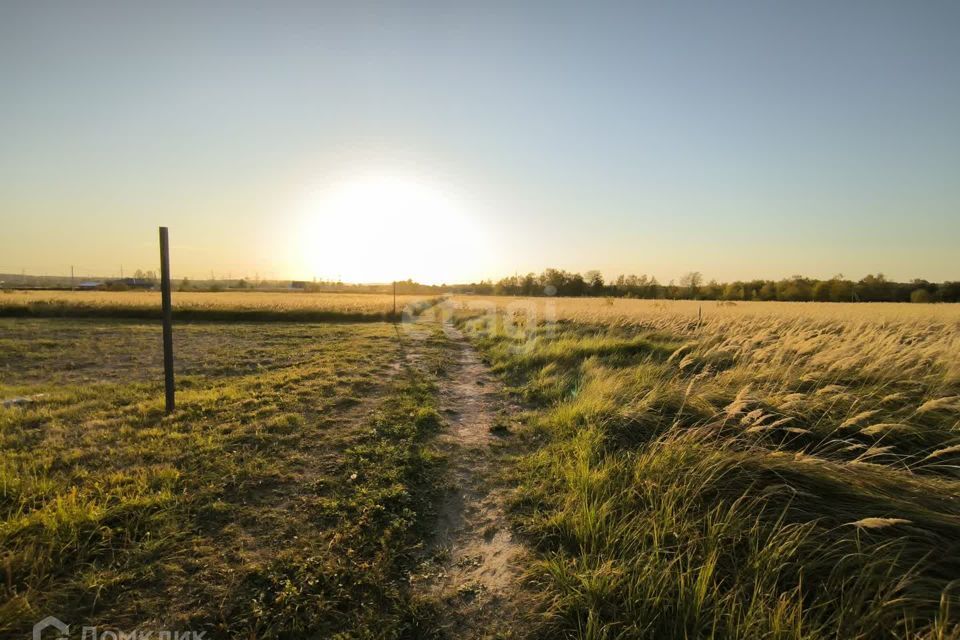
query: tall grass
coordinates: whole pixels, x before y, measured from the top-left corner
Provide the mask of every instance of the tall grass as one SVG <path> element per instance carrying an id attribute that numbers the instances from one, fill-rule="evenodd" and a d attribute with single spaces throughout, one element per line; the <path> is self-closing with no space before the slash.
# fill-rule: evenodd
<path id="1" fill-rule="evenodd" d="M 960 375 L 960 324 L 939 312 L 928 317 L 871 315 L 870 307 L 824 313 L 813 305 L 788 313 L 760 310 L 697 318 L 666 309 L 620 316 L 559 306 L 560 325 L 508 330 L 517 324 L 464 312 L 461 323 L 508 382 L 537 407 L 530 435 L 547 443 L 525 459 L 515 506 L 518 524 L 538 550 L 539 562 L 531 574 L 545 592 L 537 632 L 545 637 L 614 638 L 813 638 L 960 637 Z"/>

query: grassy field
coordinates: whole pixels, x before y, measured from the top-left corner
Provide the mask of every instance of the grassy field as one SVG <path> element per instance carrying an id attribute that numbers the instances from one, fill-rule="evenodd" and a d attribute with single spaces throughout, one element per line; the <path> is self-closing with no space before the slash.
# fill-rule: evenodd
<path id="1" fill-rule="evenodd" d="M 404 364 L 405 340 L 391 324 L 202 323 L 177 327 L 179 409 L 173 417 L 164 416 L 158 359 L 158 326 L 133 322 L 71 319 L 0 319 L 0 452 L 0 634 L 4 637 L 25 637 L 34 622 L 50 612 L 70 622 L 128 631 L 136 628 L 205 630 L 208 637 L 327 637 L 339 632 L 372 637 L 413 636 L 430 612 L 410 599 L 405 578 L 430 516 L 442 461 L 425 443 L 439 427 L 433 378 L 444 365 L 443 339 L 437 336 L 420 339 L 418 366 Z"/>
<path id="2" fill-rule="evenodd" d="M 960 309 L 955 305 L 711 303 L 620 300 L 479 298 L 458 296 L 438 304 L 414 330 L 384 322 L 201 322 L 177 324 L 178 412 L 164 416 L 157 322 L 102 318 L 0 317 L 0 636 L 22 637 L 47 613 L 103 628 L 204 630 L 210 638 L 441 637 L 437 620 L 461 609 L 415 588 L 452 473 L 434 437 L 449 425 L 443 389 L 456 389 L 463 407 L 481 406 L 468 397 L 475 379 L 451 379 L 456 349 L 435 319 L 455 320 L 514 397 L 509 404 L 488 396 L 499 454 L 478 453 L 510 489 L 507 506 L 516 537 L 530 551 L 515 636 L 549 638 L 959 638 L 960 628 Z M 241 299 L 259 294 L 203 294 L 200 300 Z M 276 294 L 281 300 L 324 299 L 322 294 Z M 476 585 L 463 585 L 456 597 L 477 598 Z M 484 493 L 464 513 L 490 506 Z"/>
<path id="3" fill-rule="evenodd" d="M 448 305 L 492 365 L 534 408 L 530 437 L 538 449 L 520 462 L 515 518 L 539 557 L 531 572 L 544 594 L 536 633 L 545 637 L 618 638 L 806 638 L 959 637 L 960 589 L 960 310 L 955 306 L 862 305 L 757 303 L 720 306 L 690 302 L 489 299 L 465 298 Z"/>
<path id="4" fill-rule="evenodd" d="M 381 321 L 391 319 L 393 311 L 393 296 L 384 294 L 316 293 L 243 291 L 219 292 L 174 292 L 172 294 L 175 318 L 182 320 L 239 320 L 262 321 L 268 320 L 311 321 Z M 160 293 L 153 291 L 97 292 L 62 291 L 2 291 L 0 295 L 0 317 L 109 317 L 135 319 L 160 318 Z M 398 316 L 407 308 L 416 308 L 427 300 L 427 296 L 397 295 L 396 302 Z"/>
<path id="5" fill-rule="evenodd" d="M 501 296 L 457 296 L 449 300 L 447 308 L 462 311 L 484 312 L 489 310 L 516 315 L 535 315 L 541 321 L 562 320 L 609 325 L 633 325 L 641 323 L 645 326 L 660 325 L 667 327 L 682 326 L 700 315 L 717 329 L 722 323 L 744 318 L 758 318 L 826 320 L 841 320 L 856 323 L 908 322 L 915 321 L 925 324 L 932 322 L 960 322 L 960 304 L 862 303 L 846 303 L 751 301 L 747 302 L 637 299 L 605 297 L 559 298 L 540 297 L 532 298 Z"/>

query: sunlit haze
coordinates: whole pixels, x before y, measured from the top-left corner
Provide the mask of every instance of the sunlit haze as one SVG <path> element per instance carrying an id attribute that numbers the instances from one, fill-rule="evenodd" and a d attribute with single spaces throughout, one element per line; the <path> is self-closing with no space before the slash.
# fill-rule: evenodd
<path id="1" fill-rule="evenodd" d="M 340 180 L 311 191 L 304 197 L 297 224 L 301 264 L 295 267 L 296 272 L 371 282 L 388 282 L 399 273 L 421 282 L 462 282 L 477 278 L 498 268 L 493 259 L 495 248 L 489 241 L 486 230 L 468 210 L 462 201 L 421 180 L 392 176 L 370 176 Z"/>
<path id="2" fill-rule="evenodd" d="M 0 8 L 0 213 L 0 273 L 117 275 L 121 269 L 156 269 L 156 226 L 170 226 L 174 275 L 385 281 L 410 278 L 431 283 L 470 281 L 555 268 L 655 275 L 664 283 L 694 269 L 719 280 L 884 273 L 893 278 L 958 279 L 955 243 L 960 234 L 960 37 L 960 4 L 953 2 L 655 3 L 414 3 L 130 3 L 4 2 Z"/>

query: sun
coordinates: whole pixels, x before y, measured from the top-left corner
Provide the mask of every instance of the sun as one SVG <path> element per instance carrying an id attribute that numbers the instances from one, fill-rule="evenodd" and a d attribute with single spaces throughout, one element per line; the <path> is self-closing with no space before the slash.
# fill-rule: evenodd
<path id="1" fill-rule="evenodd" d="M 304 268 L 311 277 L 358 282 L 386 282 L 410 278 L 425 283 L 454 282 L 472 278 L 487 254 L 484 250 L 484 235 L 463 204 L 435 186 L 418 179 L 387 176 L 375 176 L 345 180 L 315 191 L 308 196 L 303 207 L 300 244 Z"/>

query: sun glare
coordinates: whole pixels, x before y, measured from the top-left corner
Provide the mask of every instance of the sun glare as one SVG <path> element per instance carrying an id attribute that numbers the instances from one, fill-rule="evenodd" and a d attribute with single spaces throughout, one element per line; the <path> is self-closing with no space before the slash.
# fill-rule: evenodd
<path id="1" fill-rule="evenodd" d="M 341 182 L 311 194 L 304 205 L 301 245 L 303 265 L 309 276 L 355 282 L 386 282 L 410 278 L 427 283 L 451 282 L 474 278 L 485 256 L 482 234 L 460 202 L 456 201 L 439 189 L 418 180 L 389 177 L 371 177 Z"/>

